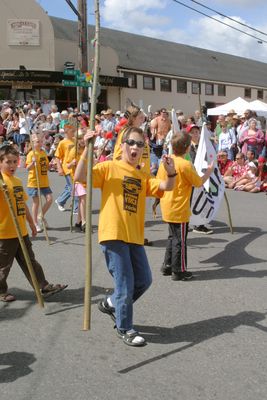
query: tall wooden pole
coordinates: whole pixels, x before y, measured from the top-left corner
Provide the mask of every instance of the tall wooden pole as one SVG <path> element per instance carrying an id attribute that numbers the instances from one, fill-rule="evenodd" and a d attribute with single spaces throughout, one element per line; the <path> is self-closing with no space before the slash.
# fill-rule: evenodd
<path id="1" fill-rule="evenodd" d="M 87 157 L 88 161 L 87 176 L 87 187 L 86 210 L 86 233 L 85 237 L 86 257 L 85 285 L 84 298 L 84 313 L 83 330 L 89 330 L 91 322 L 91 292 L 92 270 L 92 220 L 91 216 L 92 212 L 92 178 L 93 156 L 93 149 L 94 143 L 91 139 L 89 143 Z M 90 129 L 94 131 L 95 121 L 97 94 L 99 75 L 99 56 L 100 46 L 99 42 L 100 24 L 99 4 L 99 0 L 95 0 L 95 51 L 93 73 L 93 81 L 90 116 Z"/>

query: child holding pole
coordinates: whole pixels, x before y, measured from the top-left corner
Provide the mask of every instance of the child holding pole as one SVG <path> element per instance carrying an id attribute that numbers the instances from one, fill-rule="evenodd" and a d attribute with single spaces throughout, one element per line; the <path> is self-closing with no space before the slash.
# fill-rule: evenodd
<path id="1" fill-rule="evenodd" d="M 102 197 L 99 221 L 99 239 L 106 261 L 107 267 L 114 280 L 114 293 L 101 301 L 98 306 L 100 311 L 109 315 L 116 320 L 117 333 L 124 343 L 131 346 L 141 346 L 145 344 L 145 340 L 133 327 L 133 304 L 148 288 L 152 281 L 151 273 L 144 247 L 144 225 L 146 196 L 162 196 L 164 190 L 171 190 L 176 176 L 173 160 L 166 155 L 163 159 L 163 165 L 166 170 L 166 180 L 162 181 L 154 178 L 138 167 L 140 162 L 145 144 L 144 132 L 139 128 L 130 126 L 123 134 L 121 146 L 122 150 L 121 159 L 96 164 L 93 169 L 93 187 L 102 189 Z M 80 181 L 85 181 L 87 168 L 86 156 L 88 151 L 86 146 L 76 169 L 74 179 Z M 85 136 L 85 140 L 95 137 L 95 132 L 89 130 Z"/>
<path id="2" fill-rule="evenodd" d="M 42 267 L 36 260 L 28 234 L 26 224 L 26 219 L 30 227 L 34 237 L 37 233 L 36 228 L 26 203 L 27 195 L 24 191 L 21 180 L 14 176 L 17 168 L 19 157 L 19 152 L 11 145 L 1 146 L 0 153 L 0 169 L 1 189 L 3 183 L 7 186 L 13 210 L 15 210 L 16 220 L 18 224 L 25 244 L 42 294 L 46 296 L 56 293 L 66 288 L 68 285 L 50 284 L 46 279 Z M 0 301 L 9 302 L 16 300 L 15 296 L 8 292 L 7 279 L 15 257 L 27 280 L 32 284 L 27 264 L 25 260 L 13 219 L 9 204 L 6 199 L 2 190 L 0 190 L 0 284 Z"/>
<path id="3" fill-rule="evenodd" d="M 46 214 L 52 203 L 52 191 L 49 185 L 48 172 L 49 165 L 49 161 L 47 156 L 45 152 L 42 148 L 42 143 L 40 139 L 37 135 L 32 135 L 32 144 L 34 148 L 27 154 L 26 163 L 26 168 L 29 172 L 28 176 L 27 189 L 28 194 L 32 199 L 32 215 L 34 223 L 36 227 L 37 232 L 42 232 L 42 222 L 45 224 L 47 229 L 49 227 L 45 218 L 43 218 L 43 222 L 40 214 L 38 217 L 39 202 L 38 189 L 38 185 L 36 173 L 38 173 L 39 182 L 40 188 L 40 194 L 45 197 L 45 202 L 42 206 L 42 212 L 43 216 Z M 34 168 L 36 164 L 37 168 Z"/>
<path id="4" fill-rule="evenodd" d="M 172 280 L 177 281 L 185 281 L 193 278 L 192 273 L 187 271 L 187 243 L 188 225 L 191 213 L 190 208 L 190 200 L 193 186 L 198 187 L 202 186 L 210 176 L 213 170 L 213 163 L 207 167 L 206 171 L 202 177 L 199 176 L 191 162 L 184 158 L 190 152 L 191 136 L 184 132 L 174 133 L 172 140 L 173 153 L 172 157 L 177 175 L 175 180 L 174 189 L 170 192 L 165 192 L 160 202 L 163 220 L 169 224 L 169 231 L 168 242 L 166 248 L 164 262 L 161 268 L 162 275 L 171 275 Z M 163 165 L 160 165 L 157 177 L 160 179 L 166 179 L 166 173 Z"/>

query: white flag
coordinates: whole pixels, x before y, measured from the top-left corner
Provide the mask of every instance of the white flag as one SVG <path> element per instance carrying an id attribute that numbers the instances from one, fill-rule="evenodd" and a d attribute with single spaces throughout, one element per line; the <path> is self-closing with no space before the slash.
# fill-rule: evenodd
<path id="1" fill-rule="evenodd" d="M 180 132 L 180 125 L 177 118 L 176 112 L 174 108 L 172 108 L 171 112 L 172 128 L 168 133 L 165 139 L 165 145 L 167 146 L 169 155 L 173 154 L 172 146 L 171 144 L 172 138 L 174 133 L 176 133 Z"/>
<path id="2" fill-rule="evenodd" d="M 200 176 L 204 175 L 207 165 L 211 163 L 214 159 L 215 163 L 215 167 L 213 172 L 209 178 L 202 187 L 193 189 L 193 192 L 191 204 L 191 210 L 192 214 L 190 220 L 190 224 L 195 226 L 204 225 L 214 219 L 215 215 L 219 208 L 221 200 L 224 194 L 225 186 L 224 181 L 221 175 L 216 161 L 217 159 L 215 150 L 209 138 L 209 133 L 206 127 L 206 124 L 204 124 L 201 131 L 200 139 L 194 164 L 197 172 Z"/>

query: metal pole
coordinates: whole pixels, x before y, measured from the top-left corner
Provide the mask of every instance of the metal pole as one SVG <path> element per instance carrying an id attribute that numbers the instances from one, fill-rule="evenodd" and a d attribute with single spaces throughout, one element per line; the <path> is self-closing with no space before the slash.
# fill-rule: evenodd
<path id="1" fill-rule="evenodd" d="M 81 17 L 78 21 L 79 41 L 79 68 L 82 73 L 88 72 L 88 38 L 87 15 L 87 0 L 78 0 L 78 11 Z M 81 112 L 81 104 L 86 102 L 88 105 L 88 97 L 87 88 L 81 88 L 77 87 L 80 93 L 79 99 L 80 97 L 80 102 L 79 109 Z"/>

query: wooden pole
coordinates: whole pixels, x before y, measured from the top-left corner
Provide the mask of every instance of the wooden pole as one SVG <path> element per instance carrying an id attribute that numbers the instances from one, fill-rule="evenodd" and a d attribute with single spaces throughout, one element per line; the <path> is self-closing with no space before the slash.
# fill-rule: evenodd
<path id="1" fill-rule="evenodd" d="M 85 283 L 84 298 L 84 309 L 83 330 L 89 330 L 91 323 L 91 292 L 92 270 L 92 221 L 91 217 L 92 211 L 92 178 L 93 156 L 93 151 L 94 141 L 90 140 L 89 142 L 87 158 L 88 159 L 87 176 L 87 186 L 86 209 L 86 233 L 85 237 L 86 257 Z M 99 0 L 95 0 L 95 52 L 93 74 L 93 81 L 90 116 L 90 129 L 94 131 L 95 124 L 94 119 L 96 112 L 96 107 L 99 72 L 99 52 L 100 48 L 99 41 L 100 21 L 99 8 Z"/>
<path id="2" fill-rule="evenodd" d="M 37 184 L 37 189 L 39 201 L 40 209 L 40 214 L 41 220 L 43 227 L 46 240 L 49 245 L 50 245 L 50 241 L 48 236 L 47 229 L 45 224 L 43 211 L 42 206 L 42 200 L 40 188 L 40 181 L 39 177 L 38 168 L 36 160 L 36 155 L 34 147 L 30 130 L 28 122 L 23 110 L 21 110 L 21 114 L 24 116 L 25 120 L 26 129 L 29 136 L 30 142 L 32 148 L 33 154 L 34 160 L 35 158 L 34 165 L 36 178 Z"/>
<path id="3" fill-rule="evenodd" d="M 2 175 L 0 171 L 0 189 L 3 190 L 4 196 L 9 208 L 10 213 L 16 230 L 19 241 L 28 269 L 31 279 L 38 303 L 42 308 L 44 307 L 44 303 L 36 276 L 35 272 L 32 265 L 27 248 L 24 241 L 19 224 L 17 220 L 16 214 L 13 205 L 8 189 L 7 185 L 5 183 Z"/>
<path id="4" fill-rule="evenodd" d="M 224 196 L 226 204 L 228 214 L 228 218 L 230 230 L 231 234 L 233 234 L 233 230 L 232 221 L 230 209 L 229 202 L 226 194 L 224 191 Z"/>

